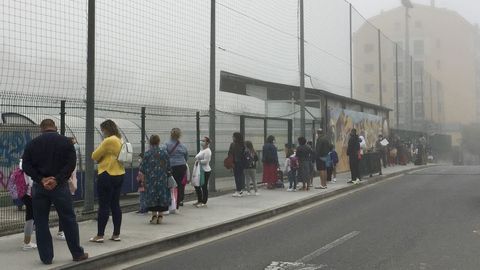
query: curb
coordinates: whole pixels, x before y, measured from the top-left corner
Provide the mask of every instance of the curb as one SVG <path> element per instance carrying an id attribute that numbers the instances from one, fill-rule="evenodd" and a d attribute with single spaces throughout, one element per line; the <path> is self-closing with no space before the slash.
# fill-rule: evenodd
<path id="1" fill-rule="evenodd" d="M 385 175 L 375 176 L 363 181 L 361 185 L 352 185 L 327 193 L 315 195 L 279 206 L 275 208 L 269 209 L 243 217 L 212 226 L 175 235 L 162 239 L 111 252 L 90 258 L 87 260 L 77 263 L 72 263 L 54 268 L 55 270 L 74 269 L 90 270 L 99 269 L 106 265 L 114 266 L 126 262 L 143 257 L 147 254 L 152 254 L 176 248 L 191 243 L 195 242 L 248 225 L 288 212 L 297 208 L 305 206 L 334 196 L 354 190 L 401 175 L 415 171 L 431 167 L 431 165 L 427 165 Z"/>

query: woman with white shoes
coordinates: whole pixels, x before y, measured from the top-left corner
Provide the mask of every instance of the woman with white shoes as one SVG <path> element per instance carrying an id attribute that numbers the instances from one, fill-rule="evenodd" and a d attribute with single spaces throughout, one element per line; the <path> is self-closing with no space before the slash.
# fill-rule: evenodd
<path id="1" fill-rule="evenodd" d="M 26 207 L 25 215 L 24 236 L 24 243 L 22 249 L 25 251 L 37 248 L 37 245 L 31 241 L 31 237 L 33 233 L 34 229 L 34 225 L 33 210 L 32 201 L 31 190 L 33 183 L 32 179 L 22 171 L 23 175 L 27 187 L 26 194 L 20 199 Z M 22 170 L 22 160 L 20 160 L 19 169 Z"/>
<path id="2" fill-rule="evenodd" d="M 198 208 L 205 207 L 207 203 L 208 199 L 208 182 L 211 172 L 210 162 L 212 153 L 209 147 L 211 141 L 209 137 L 204 137 L 200 142 L 202 149 L 195 157 L 195 165 L 200 167 L 200 180 L 197 187 L 195 185 L 195 189 L 197 196 L 197 202 L 192 205 Z"/>

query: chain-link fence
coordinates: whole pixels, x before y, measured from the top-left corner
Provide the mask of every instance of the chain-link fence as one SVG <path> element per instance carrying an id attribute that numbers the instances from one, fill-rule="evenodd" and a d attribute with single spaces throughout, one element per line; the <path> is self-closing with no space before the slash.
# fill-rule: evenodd
<path id="1" fill-rule="evenodd" d="M 135 178 L 139 155 L 146 146 L 149 135 L 159 134 L 163 143 L 169 139 L 170 130 L 175 126 L 184 130 L 182 139 L 193 156 L 198 149 L 198 137 L 209 135 L 209 120 L 215 121 L 216 177 L 229 176 L 222 163 L 231 141 L 232 133 L 241 129 L 241 118 L 245 116 L 244 129 L 246 139 L 251 140 L 257 149 L 261 149 L 266 134 L 275 136 L 280 152 L 285 144 L 302 135 L 299 88 L 302 75 L 307 89 L 305 112 L 307 140 L 314 140 L 314 130 L 326 126 L 327 113 L 330 108 L 343 108 L 368 113 L 387 118 L 385 110 L 393 110 L 389 115 L 390 127 L 408 128 L 412 118 L 422 127 L 427 123 L 433 127 L 443 119 L 443 91 L 441 83 L 415 57 L 411 57 L 398 39 L 394 41 L 382 33 L 347 2 L 335 0 L 317 1 L 313 0 L 253 1 L 215 0 L 216 29 L 214 47 L 210 43 L 211 11 L 210 1 L 167 0 L 157 1 L 97 0 L 95 12 L 95 55 L 87 56 L 88 32 L 88 1 L 47 0 L 35 2 L 6 0 L 0 4 L 2 45 L 0 52 L 0 111 L 2 119 L 0 126 L 0 176 L 3 187 L 0 193 L 0 209 L 1 227 L 21 225 L 23 213 L 19 213 L 5 190 L 8 178 L 17 165 L 26 143 L 39 134 L 38 125 L 43 118 L 51 118 L 63 129 L 66 136 L 75 137 L 79 144 L 78 157 L 79 188 L 75 196 L 78 201 L 84 198 L 86 181 L 95 181 L 85 178 L 86 149 L 87 57 L 95 57 L 94 145 L 98 145 L 103 138 L 98 126 L 106 119 L 113 119 L 119 126 L 123 137 L 133 144 L 136 159 L 129 167 L 123 189 L 125 193 L 137 191 Z M 215 89 L 216 115 L 214 119 L 209 117 L 210 55 L 212 48 L 216 49 Z M 226 86 L 221 85 L 223 72 L 244 78 L 247 83 Z M 365 102 L 352 104 L 334 98 L 327 100 L 318 91 L 327 92 Z M 304 14 L 304 41 L 300 37 L 300 13 Z M 300 57 L 305 59 L 305 73 L 301 74 Z M 373 110 L 368 104 L 384 106 Z M 304 55 L 299 54 L 301 45 L 305 48 Z M 300 9 L 300 1 L 304 1 L 304 10 Z"/>

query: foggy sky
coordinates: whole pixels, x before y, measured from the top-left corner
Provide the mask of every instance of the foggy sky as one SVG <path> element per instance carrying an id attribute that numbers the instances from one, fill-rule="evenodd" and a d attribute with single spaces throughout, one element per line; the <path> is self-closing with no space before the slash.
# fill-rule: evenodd
<path id="1" fill-rule="evenodd" d="M 447 8 L 453 10 L 457 12 L 464 17 L 473 24 L 480 24 L 480 1 L 476 0 L 436 0 L 436 6 L 442 8 Z M 400 0 L 348 0 L 357 10 L 367 18 L 377 15 L 383 10 L 386 11 L 393 8 L 397 7 L 402 4 Z M 431 0 L 410 0 L 415 4 L 431 5 Z"/>

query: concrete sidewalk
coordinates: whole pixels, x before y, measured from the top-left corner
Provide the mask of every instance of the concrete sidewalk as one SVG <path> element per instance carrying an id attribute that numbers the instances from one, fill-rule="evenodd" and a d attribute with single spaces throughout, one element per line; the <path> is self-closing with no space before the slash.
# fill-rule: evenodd
<path id="1" fill-rule="evenodd" d="M 90 259 L 81 263 L 73 263 L 65 241 L 54 239 L 55 258 L 52 265 L 46 266 L 41 263 L 36 250 L 22 251 L 23 234 L 18 234 L 0 237 L 0 261 L 10 269 L 93 269 L 112 265 L 132 259 L 139 258 L 140 254 L 145 255 L 151 255 L 157 252 L 186 244 L 255 222 L 259 221 L 313 202 L 338 194 L 396 175 L 424 167 L 408 166 L 400 166 L 384 169 L 383 175 L 365 179 L 361 185 L 350 185 L 346 183 L 349 173 L 344 173 L 337 176 L 337 183 L 330 183 L 327 190 L 320 190 L 314 189 L 309 191 L 287 192 L 282 189 L 270 190 L 260 189 L 260 196 L 247 196 L 240 198 L 234 198 L 229 194 L 211 198 L 208 203 L 208 207 L 197 209 L 192 205 L 193 201 L 185 204 L 179 214 L 165 216 L 161 225 L 149 225 L 150 216 L 140 216 L 133 213 L 123 213 L 121 242 L 115 242 L 107 240 L 112 232 L 112 224 L 110 219 L 106 232 L 106 241 L 102 244 L 91 243 L 87 240 L 96 234 L 97 221 L 87 221 L 79 223 L 81 244 L 90 255 Z M 224 189 L 233 189 L 234 182 L 220 181 Z M 314 179 L 314 185 L 319 185 L 319 178 Z M 54 236 L 58 228 L 52 228 L 51 231 Z"/>

